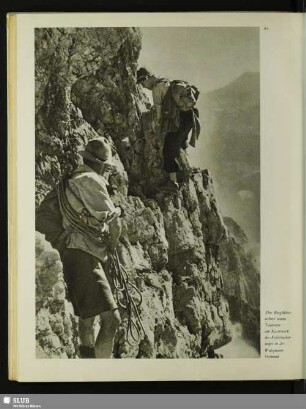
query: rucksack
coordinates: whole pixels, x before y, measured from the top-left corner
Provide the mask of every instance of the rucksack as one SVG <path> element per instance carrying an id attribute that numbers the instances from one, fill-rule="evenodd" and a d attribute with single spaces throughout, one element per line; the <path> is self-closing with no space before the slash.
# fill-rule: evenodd
<path id="1" fill-rule="evenodd" d="M 65 235 L 66 231 L 63 227 L 63 219 L 59 204 L 58 192 L 58 188 L 56 185 L 45 197 L 41 203 L 36 211 L 35 220 L 35 227 L 37 231 L 45 235 L 45 239 L 50 242 L 53 247 L 59 251 L 61 251 L 63 247 L 63 239 Z"/>
<path id="2" fill-rule="evenodd" d="M 36 212 L 36 230 L 45 235 L 45 239 L 51 243 L 51 245 L 61 253 L 65 249 L 66 239 L 72 230 L 75 230 L 84 235 L 97 244 L 101 245 L 107 243 L 109 237 L 107 232 L 102 232 L 97 228 L 89 226 L 83 222 L 83 216 L 85 211 L 86 217 L 90 216 L 84 208 L 81 214 L 77 213 L 70 205 L 65 192 L 68 185 L 67 182 L 69 178 L 67 176 L 60 179 L 59 183 L 44 198 Z M 63 226 L 63 213 L 69 225 L 65 230 Z M 76 196 L 74 192 L 70 189 L 76 198 L 81 202 L 80 198 Z"/>
<path id="3" fill-rule="evenodd" d="M 199 95 L 199 91 L 196 87 L 191 85 L 187 82 L 179 80 L 173 80 L 170 85 L 173 98 L 180 110 L 184 111 L 188 111 L 193 108 L 196 104 Z"/>

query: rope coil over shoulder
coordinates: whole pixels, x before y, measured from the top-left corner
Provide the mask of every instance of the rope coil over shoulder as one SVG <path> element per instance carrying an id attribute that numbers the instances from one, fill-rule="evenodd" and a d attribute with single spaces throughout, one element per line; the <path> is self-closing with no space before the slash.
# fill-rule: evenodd
<path id="1" fill-rule="evenodd" d="M 127 311 L 128 321 L 126 336 L 126 340 L 131 346 L 130 339 L 137 343 L 140 341 L 141 331 L 145 336 L 145 332 L 138 309 L 142 302 L 142 295 L 136 286 L 130 282 L 127 271 L 119 261 L 117 250 L 112 250 L 110 253 L 110 261 L 113 266 L 114 275 L 113 280 L 118 305 Z M 88 225 L 82 221 L 82 214 L 77 213 L 71 206 L 67 198 L 65 190 L 66 186 L 66 183 L 62 178 L 57 187 L 57 191 L 60 210 L 62 214 L 67 220 L 71 227 L 91 240 L 100 245 L 104 244 L 108 245 L 106 235 L 98 230 Z M 137 301 L 134 300 L 131 292 L 136 293 Z"/>
<path id="2" fill-rule="evenodd" d="M 87 237 L 91 240 L 100 245 L 103 244 L 107 244 L 107 240 L 104 233 L 93 227 L 88 225 L 82 221 L 83 214 L 77 213 L 71 206 L 67 198 L 65 191 L 66 186 L 66 182 L 62 179 L 61 179 L 57 187 L 57 191 L 58 195 L 59 205 L 62 215 L 67 219 L 69 224 L 76 230 Z"/>

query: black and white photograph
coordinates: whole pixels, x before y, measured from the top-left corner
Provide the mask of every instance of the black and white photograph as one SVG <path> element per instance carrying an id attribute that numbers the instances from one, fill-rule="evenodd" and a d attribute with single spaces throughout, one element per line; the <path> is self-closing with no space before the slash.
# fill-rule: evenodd
<path id="1" fill-rule="evenodd" d="M 36 359 L 199 359 L 260 358 L 260 249 L 261 241 L 260 226 L 260 31 L 258 27 L 43 27 L 35 28 L 35 184 L 36 232 L 35 255 Z"/>

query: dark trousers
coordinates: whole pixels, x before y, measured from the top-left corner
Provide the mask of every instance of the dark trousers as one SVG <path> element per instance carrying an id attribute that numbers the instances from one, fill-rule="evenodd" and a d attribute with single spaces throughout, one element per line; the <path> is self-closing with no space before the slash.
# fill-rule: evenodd
<path id="1" fill-rule="evenodd" d="M 164 169 L 167 173 L 179 172 L 179 167 L 176 161 L 179 156 L 180 150 L 181 148 L 185 148 L 189 133 L 192 128 L 193 124 L 193 115 L 191 110 L 189 111 L 180 111 L 180 125 L 177 131 L 173 132 L 168 132 L 166 135 L 163 149 Z"/>
<path id="2" fill-rule="evenodd" d="M 106 311 L 110 311 L 118 307 L 112 293 L 111 287 L 99 259 L 79 249 L 66 248 L 62 255 L 62 259 L 64 278 L 67 285 L 69 296 L 74 308 L 75 315 L 84 318 L 94 317 Z"/>

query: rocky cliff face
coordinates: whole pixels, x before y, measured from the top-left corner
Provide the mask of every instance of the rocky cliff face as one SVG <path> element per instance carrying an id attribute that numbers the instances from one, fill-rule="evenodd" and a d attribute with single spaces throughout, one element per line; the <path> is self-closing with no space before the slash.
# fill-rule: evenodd
<path id="1" fill-rule="evenodd" d="M 74 167 L 79 160 L 77 152 L 91 138 L 104 135 L 112 145 L 120 173 L 110 179 L 112 200 L 123 209 L 122 233 L 118 247 L 119 257 L 131 280 L 142 293 L 143 299 L 140 312 L 146 333 L 139 342 L 129 345 L 122 341 L 125 328 L 125 312 L 121 311 L 123 320 L 114 349 L 114 356 L 118 358 L 131 357 L 148 358 L 205 357 L 207 346 L 219 347 L 230 341 L 230 316 L 227 295 L 232 294 L 233 286 L 226 291 L 220 264 L 221 245 L 225 256 L 229 250 L 227 230 L 219 211 L 210 174 L 207 170 L 192 169 L 185 154 L 181 155 L 182 171 L 179 176 L 181 187 L 179 194 L 174 196 L 162 192 L 157 188 L 167 178 L 161 169 L 162 138 L 152 131 L 152 115 L 149 104 L 135 81 L 137 62 L 141 46 L 141 35 L 137 28 L 92 28 L 88 29 L 36 29 L 36 203 L 38 204 L 62 174 Z M 77 323 L 70 305 L 66 300 L 59 254 L 47 244 L 42 235 L 37 234 L 36 251 L 37 339 L 38 357 L 77 357 Z M 239 288 L 238 299 L 243 296 L 243 289 Z M 230 282 L 235 272 L 231 271 Z"/>
<path id="2" fill-rule="evenodd" d="M 230 317 L 231 321 L 236 323 L 238 322 L 242 324 L 242 337 L 260 352 L 260 275 L 257 267 L 258 263 L 255 253 L 248 249 L 247 242 L 248 240 L 246 235 L 233 219 L 227 217 L 223 219 L 229 231 L 229 239 L 220 245 L 220 265 L 224 281 L 224 286 L 223 290 L 229 303 Z"/>

